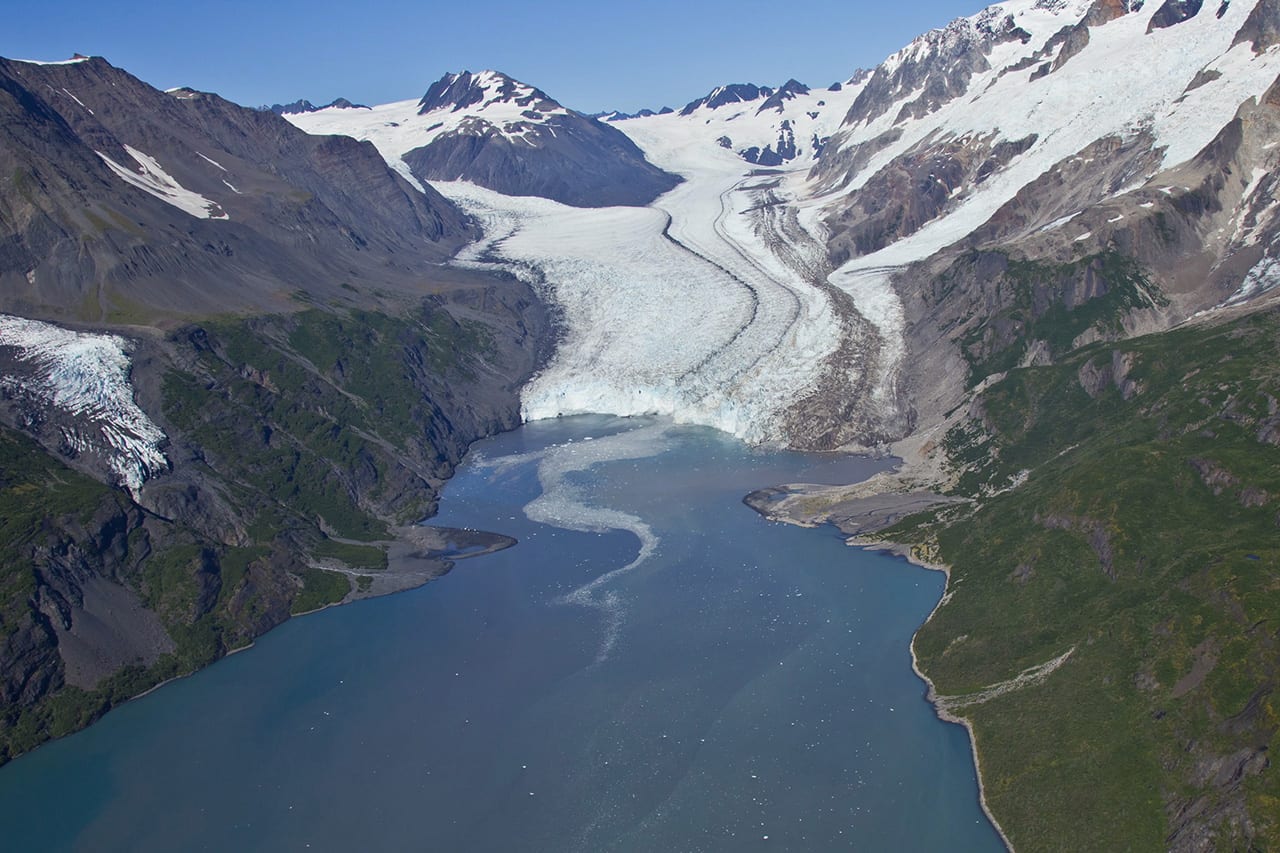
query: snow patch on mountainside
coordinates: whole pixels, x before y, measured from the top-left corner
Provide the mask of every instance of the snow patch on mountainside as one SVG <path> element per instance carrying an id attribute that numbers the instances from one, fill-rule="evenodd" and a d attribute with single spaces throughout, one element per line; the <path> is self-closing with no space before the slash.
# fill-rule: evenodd
<path id="1" fill-rule="evenodd" d="M 902 107 L 920 94 L 905 94 L 871 121 L 844 126 L 830 148 L 851 150 L 891 131 L 900 135 L 871 156 L 840 189 L 804 202 L 801 220 L 812 223 L 828 211 L 842 207 L 881 170 L 912 149 L 936 147 L 950 140 L 1021 139 L 1036 133 L 1036 143 L 977 186 L 966 187 L 944 213 L 914 233 L 875 252 L 852 259 L 832 274 L 830 281 L 853 297 L 861 310 L 880 316 L 887 340 L 901 324 L 901 309 L 884 292 L 897 269 L 928 257 L 970 235 L 1031 182 L 1096 141 L 1111 136 L 1129 139 L 1148 131 L 1164 151 L 1163 165 L 1168 168 L 1193 158 L 1232 120 L 1241 103 L 1266 91 L 1280 73 L 1280 52 L 1274 49 L 1257 56 L 1244 44 L 1232 47 L 1232 39 L 1258 0 L 1238 0 L 1226 6 L 1222 16 L 1202 15 L 1171 28 L 1145 33 L 1158 2 L 1092 29 L 1086 47 L 1052 72 L 1031 80 L 1038 67 L 1024 61 L 1066 25 L 1076 24 L 1092 4 L 1086 0 L 1056 4 L 1020 0 L 997 5 L 953 29 L 955 39 L 972 30 L 979 17 L 1008 13 L 1031 37 L 1026 44 L 1016 40 L 996 45 L 988 57 L 990 68 L 974 74 L 966 92 L 922 117 L 898 120 Z M 937 47 L 938 40 L 921 38 L 889 59 L 886 68 L 921 58 L 921 51 Z M 1202 70 L 1221 72 L 1196 88 L 1186 89 Z M 1071 216 L 1041 226 L 1040 231 L 1062 226 Z M 1153 175 L 1138 176 L 1134 189 Z"/>
<path id="2" fill-rule="evenodd" d="M 220 170 L 226 173 L 227 169 L 223 165 L 204 154 L 198 151 L 195 153 L 200 157 Z"/>
<path id="3" fill-rule="evenodd" d="M 88 107 L 73 93 L 64 87 L 60 90 L 67 95 L 79 105 L 87 111 L 90 115 L 94 115 L 94 111 Z"/>
<path id="4" fill-rule="evenodd" d="M 1250 269 L 1246 275 L 1238 292 L 1222 304 L 1229 305 L 1239 304 L 1276 289 L 1280 284 L 1280 259 L 1271 255 L 1267 255 Z M 1271 251 L 1280 250 L 1280 245 L 1272 245 Z"/>
<path id="5" fill-rule="evenodd" d="M 61 428 L 64 444 L 75 453 L 95 452 L 105 458 L 120 483 L 136 494 L 144 480 L 168 468 L 168 461 L 158 447 L 167 437 L 136 404 L 129 378 L 129 342 L 119 336 L 71 331 L 51 324 L 0 314 L 0 346 L 16 349 L 16 359 L 30 370 L 0 376 L 0 386 L 7 394 L 24 397 L 67 418 Z"/>
<path id="6" fill-rule="evenodd" d="M 70 65 L 88 61 L 90 57 L 77 55 L 69 59 L 51 61 L 23 59 L 10 60 L 27 64 L 45 66 Z"/>
<path id="7" fill-rule="evenodd" d="M 96 152 L 114 173 L 126 182 L 186 213 L 201 219 L 230 219 L 217 203 L 184 187 L 174 178 L 168 174 L 154 158 L 126 144 L 124 148 L 135 161 L 140 164 L 140 171 L 134 171 L 118 164 L 102 152 Z"/>

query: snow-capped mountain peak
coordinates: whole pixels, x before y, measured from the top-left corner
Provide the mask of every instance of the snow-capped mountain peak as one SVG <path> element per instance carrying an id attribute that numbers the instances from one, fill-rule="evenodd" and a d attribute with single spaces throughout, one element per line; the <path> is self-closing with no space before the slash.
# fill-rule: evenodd
<path id="1" fill-rule="evenodd" d="M 873 71 L 845 119 L 847 125 L 871 123 L 895 105 L 901 108 L 893 117 L 897 121 L 909 115 L 917 117 L 937 109 L 942 104 L 966 91 L 974 75 L 989 71 L 1003 58 L 992 55 L 997 48 L 1008 45 L 1006 52 L 1027 66 L 1055 58 L 1053 51 L 1070 40 L 1069 35 L 1086 17 L 1102 17 L 1091 9 L 1127 4 L 1129 0 L 1013 0 L 988 7 L 973 16 L 956 19 L 946 26 L 926 32 L 889 57 Z"/>
<path id="2" fill-rule="evenodd" d="M 641 114 L 634 116 L 617 115 L 607 118 L 629 133 L 653 122 L 673 129 L 685 143 L 730 151 L 748 164 L 771 167 L 787 164 L 806 167 L 813 164 L 831 134 L 835 132 L 859 91 L 863 76 L 857 75 L 848 82 L 814 90 L 793 78 L 776 88 L 751 84 L 728 84 L 717 87 L 706 95 L 690 102 L 677 113 Z"/>
<path id="3" fill-rule="evenodd" d="M 372 142 L 390 166 L 421 189 L 424 181 L 466 180 L 512 195 L 540 195 L 573 205 L 592 206 L 642 203 L 673 187 L 677 180 L 652 166 L 625 135 L 602 122 L 565 107 L 542 91 L 495 70 L 449 73 L 431 85 L 421 99 L 391 103 L 364 110 L 329 108 L 286 116 L 292 123 L 311 133 L 345 135 Z"/>
<path id="4" fill-rule="evenodd" d="M 336 103 L 322 109 L 285 113 L 286 118 L 307 132 L 345 135 L 372 141 L 390 165 L 417 187 L 423 186 L 403 159 L 406 154 L 426 147 L 447 136 L 495 136 L 517 144 L 532 144 L 540 126 L 551 116 L 569 116 L 571 112 L 538 90 L 497 71 L 486 70 L 481 72 L 448 73 L 432 84 L 422 98 L 388 103 L 365 109 L 350 109 Z"/>
<path id="5" fill-rule="evenodd" d="M 498 71 L 486 70 L 474 74 L 465 70 L 460 73 L 448 73 L 430 86 L 418 105 L 418 114 L 424 115 L 438 111 L 480 113 L 503 104 L 540 113 L 568 113 L 565 108 L 538 89 L 518 81 Z"/>
<path id="6" fill-rule="evenodd" d="M 771 87 L 762 87 L 747 83 L 734 83 L 716 87 L 707 95 L 689 102 L 678 114 L 686 117 L 701 109 L 713 110 L 729 105 L 756 101 L 762 98 L 767 98 L 775 94 Z"/>

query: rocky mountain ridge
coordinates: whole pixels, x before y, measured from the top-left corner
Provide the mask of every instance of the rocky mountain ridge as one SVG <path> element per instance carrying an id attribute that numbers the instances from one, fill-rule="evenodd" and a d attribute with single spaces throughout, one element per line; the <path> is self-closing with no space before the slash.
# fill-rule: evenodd
<path id="1" fill-rule="evenodd" d="M 839 118 L 849 106 L 849 100 L 843 93 L 845 86 L 861 80 L 866 72 L 858 71 L 847 84 L 838 82 L 822 90 L 813 90 L 793 78 L 776 88 L 751 84 L 728 84 L 688 103 L 678 113 L 667 108 L 658 112 L 643 110 L 635 115 L 611 114 L 604 117 L 626 132 L 628 120 L 667 116 L 683 118 L 691 125 L 700 123 L 707 132 L 701 135 L 736 153 L 746 162 L 765 167 L 774 167 L 798 161 L 814 164 L 830 136 L 838 126 Z"/>
<path id="2" fill-rule="evenodd" d="M 353 103 L 345 98 L 340 97 L 322 106 L 317 106 L 308 100 L 300 99 L 287 105 L 277 104 L 261 108 L 279 115 L 315 112 L 319 110 L 332 108 L 345 109 L 370 109 L 367 105 Z"/>

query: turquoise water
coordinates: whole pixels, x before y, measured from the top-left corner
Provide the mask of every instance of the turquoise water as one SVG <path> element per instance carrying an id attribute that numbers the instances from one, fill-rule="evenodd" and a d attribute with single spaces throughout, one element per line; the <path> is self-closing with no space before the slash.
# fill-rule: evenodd
<path id="1" fill-rule="evenodd" d="M 936 719 L 910 666 L 908 641 L 942 593 L 943 576 L 845 546 L 836 533 L 768 523 L 740 502 L 746 491 L 786 481 L 841 482 L 869 474 L 879 463 L 753 450 L 717 432 L 647 420 L 575 418 L 534 425 L 480 444 L 446 489 L 437 523 L 499 531 L 521 540 L 510 550 L 464 561 L 448 576 L 416 591 L 317 613 L 284 625 L 245 652 L 116 710 L 85 732 L 49 745 L 0 769 L 0 824 L 7 849 L 214 850 L 999 850 L 1003 848 L 980 810 L 966 733 Z"/>

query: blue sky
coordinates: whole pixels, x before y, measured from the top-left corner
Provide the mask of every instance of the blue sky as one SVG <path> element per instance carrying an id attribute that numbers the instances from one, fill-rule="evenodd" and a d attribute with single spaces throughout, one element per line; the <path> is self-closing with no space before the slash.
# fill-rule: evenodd
<path id="1" fill-rule="evenodd" d="M 255 0 L 120 3 L 97 0 L 50 0 L 9 11 L 0 33 L 0 56 L 29 59 L 62 59 L 76 52 L 103 56 L 161 89 L 185 84 L 250 106 L 306 98 L 321 104 L 339 96 L 371 104 L 420 96 L 431 82 L 449 70 L 496 68 L 542 89 L 566 105 L 584 111 L 681 105 L 722 83 L 741 82 L 776 85 L 793 76 L 814 87 L 848 77 L 857 67 L 872 66 L 925 30 L 980 10 L 985 0 L 917 0 L 909 3 L 814 0 L 806 3 L 754 0 L 652 0 L 628 3 L 575 0 L 488 0 L 332 2 L 328 0 Z"/>

